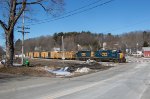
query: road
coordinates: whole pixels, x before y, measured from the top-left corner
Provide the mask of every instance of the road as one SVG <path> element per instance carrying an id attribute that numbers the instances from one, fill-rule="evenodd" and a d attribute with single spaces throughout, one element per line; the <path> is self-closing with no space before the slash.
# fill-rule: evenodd
<path id="1" fill-rule="evenodd" d="M 38 77 L 13 77 L 0 79 L 0 99 L 150 99 L 150 62 L 143 62 L 139 61 L 141 62 L 131 62 L 126 64 L 122 64 L 109 69 L 109 70 L 102 71 L 78 77 L 72 78 L 58 78 Z M 140 58 L 137 60 L 141 60 Z M 141 59 L 144 60 L 146 59 Z"/>

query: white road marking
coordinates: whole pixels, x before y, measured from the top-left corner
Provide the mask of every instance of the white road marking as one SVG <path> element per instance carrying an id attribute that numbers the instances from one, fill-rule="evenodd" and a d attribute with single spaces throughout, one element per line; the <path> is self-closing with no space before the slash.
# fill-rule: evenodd
<path id="1" fill-rule="evenodd" d="M 148 88 L 150 86 L 146 85 L 142 87 L 142 91 L 140 95 L 139 94 L 139 99 L 141 99 L 144 93 Z"/>

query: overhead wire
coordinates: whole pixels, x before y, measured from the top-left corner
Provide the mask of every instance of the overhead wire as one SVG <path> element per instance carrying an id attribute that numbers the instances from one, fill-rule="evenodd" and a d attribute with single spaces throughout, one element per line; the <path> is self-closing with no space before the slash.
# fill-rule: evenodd
<path id="1" fill-rule="evenodd" d="M 135 26 L 145 23 L 150 22 L 148 20 L 144 20 L 144 21 L 137 22 L 132 24 L 120 27 L 113 29 L 107 30 L 109 31 L 105 31 L 102 33 L 109 33 L 110 31 L 113 32 L 111 31 L 116 31 L 126 28 L 133 28 L 133 26 Z"/>
<path id="2" fill-rule="evenodd" d="M 71 14 L 64 16 L 53 19 L 41 22 L 39 22 L 31 24 L 29 25 L 34 25 L 41 24 L 49 22 L 58 20 L 66 18 L 71 16 L 85 12 L 93 9 L 107 4 L 112 2 L 116 0 L 110 0 L 108 1 L 107 1 L 97 5 L 83 10 L 73 13 L 70 11 Z M 87 6 L 84 6 L 80 8 L 81 9 L 85 8 Z M 76 11 L 78 10 L 76 9 L 72 11 Z M 96 1 L 99 2 L 97 1 L 102 1 L 100 0 Z M 91 3 L 90 5 L 92 5 Z M 78 9 L 79 11 L 79 7 Z M 96 2 L 95 2 L 95 3 L 96 3 Z"/>
<path id="3" fill-rule="evenodd" d="M 79 10 L 81 10 L 88 7 L 98 3 L 103 0 L 98 0 L 96 1 L 91 3 L 78 8 L 65 13 L 62 15 L 60 16 L 62 16 L 75 12 Z M 45 21 L 50 19 L 44 19 L 41 21 Z M 59 15 L 58 17 L 60 17 Z"/>

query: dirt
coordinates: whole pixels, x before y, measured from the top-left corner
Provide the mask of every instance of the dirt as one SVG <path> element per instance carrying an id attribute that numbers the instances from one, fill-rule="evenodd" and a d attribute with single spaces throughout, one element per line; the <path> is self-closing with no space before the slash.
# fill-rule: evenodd
<path id="1" fill-rule="evenodd" d="M 0 73 L 5 73 L 18 75 L 33 76 L 42 76 L 51 77 L 55 77 L 55 75 L 46 71 L 45 69 L 45 65 L 48 69 L 56 69 L 64 67 L 69 67 L 69 72 L 73 72 L 78 68 L 86 67 L 91 69 L 91 72 L 90 73 L 99 71 L 108 69 L 112 67 L 113 66 L 102 66 L 101 64 L 95 63 L 86 64 L 86 63 L 82 61 L 70 60 L 60 60 L 44 59 L 29 59 L 30 65 L 30 67 L 23 66 L 21 67 L 5 67 L 1 66 L 0 69 Z M 73 76 L 78 76 L 80 75 L 87 74 L 89 73 L 85 73 L 79 74 L 81 73 L 77 73 Z"/>
<path id="2" fill-rule="evenodd" d="M 39 69 L 39 67 L 2 67 L 4 68 L 0 68 L 0 73 L 6 73 L 18 75 L 31 76 L 44 76 L 50 77 L 54 76 L 50 73 L 49 73 L 42 69 Z"/>

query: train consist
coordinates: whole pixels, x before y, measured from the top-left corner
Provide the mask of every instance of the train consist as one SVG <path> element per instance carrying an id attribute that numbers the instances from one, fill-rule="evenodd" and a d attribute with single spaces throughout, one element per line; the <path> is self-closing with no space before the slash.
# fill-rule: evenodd
<path id="1" fill-rule="evenodd" d="M 72 51 L 67 51 L 63 52 L 61 51 L 57 51 L 41 52 L 30 52 L 26 53 L 26 57 L 33 58 L 38 58 L 53 59 L 62 59 L 64 57 L 66 59 L 71 60 L 75 60 L 75 59 L 79 60 L 83 60 L 92 59 L 98 61 L 105 61 L 120 62 L 126 62 L 126 59 L 124 53 L 119 50 L 99 50 L 97 51 L 80 51 L 76 52 Z"/>

